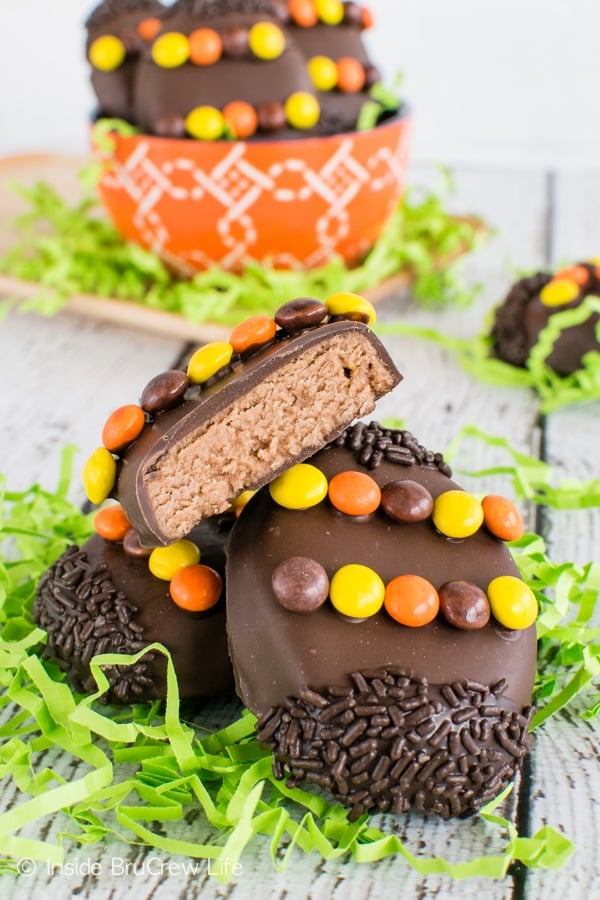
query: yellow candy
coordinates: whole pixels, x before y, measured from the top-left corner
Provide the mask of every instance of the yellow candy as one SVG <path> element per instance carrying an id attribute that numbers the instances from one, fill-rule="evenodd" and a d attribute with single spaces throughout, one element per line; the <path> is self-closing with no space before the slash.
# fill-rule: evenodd
<path id="1" fill-rule="evenodd" d="M 335 608 L 344 615 L 354 618 L 364 618 L 372 616 L 380 610 L 383 604 L 385 592 L 385 586 L 379 575 L 373 570 L 366 566 L 359 564 L 349 564 L 338 569 L 331 579 L 330 586 L 330 599 Z"/>
<path id="2" fill-rule="evenodd" d="M 205 105 L 194 108 L 185 118 L 185 126 L 188 133 L 193 137 L 200 140 L 210 141 L 220 139 L 223 135 L 226 123 L 222 114 L 219 110 L 211 106 Z"/>
<path id="3" fill-rule="evenodd" d="M 189 58 L 190 52 L 189 41 L 186 36 L 178 32 L 168 32 L 157 38 L 152 47 L 151 53 L 153 61 L 162 68 L 176 68 L 186 63 Z"/>
<path id="4" fill-rule="evenodd" d="M 323 56 L 314 56 L 309 61 L 307 66 L 309 75 L 316 89 L 323 92 L 331 90 L 337 86 L 338 72 L 336 63 L 330 58 Z"/>
<path id="5" fill-rule="evenodd" d="M 107 499 L 114 485 L 116 477 L 116 463 L 114 458 L 106 448 L 100 447 L 93 452 L 84 465 L 82 476 L 83 485 L 87 497 L 93 504 L 99 504 Z"/>
<path id="6" fill-rule="evenodd" d="M 169 581 L 183 568 L 197 564 L 200 559 L 200 550 L 195 544 L 187 540 L 180 540 L 169 546 L 157 548 L 152 551 L 148 560 L 149 569 L 154 576 L 162 580 Z"/>
<path id="7" fill-rule="evenodd" d="M 327 493 L 328 487 L 327 478 L 319 469 L 312 465 L 304 463 L 300 463 L 293 466 L 277 478 L 270 484 L 269 489 L 271 496 L 276 503 L 285 508 L 299 510 L 308 508 L 316 505 L 323 500 Z"/>
<path id="8" fill-rule="evenodd" d="M 580 292 L 580 287 L 575 281 L 568 279 L 554 279 L 544 286 L 540 292 L 540 299 L 543 304 L 551 307 L 564 305 L 577 298 Z"/>
<path id="9" fill-rule="evenodd" d="M 336 25 L 340 23 L 344 16 L 344 10 L 343 3 L 338 0 L 316 0 L 316 7 L 320 20 L 331 25 Z"/>
<path id="10" fill-rule="evenodd" d="M 443 534 L 450 538 L 459 539 L 469 537 L 477 531 L 483 522 L 484 514 L 481 502 L 474 496 L 468 492 L 457 490 L 449 490 L 439 495 L 434 502 L 432 517 L 435 527 Z"/>
<path id="11" fill-rule="evenodd" d="M 122 41 L 114 35 L 105 35 L 96 39 L 89 47 L 89 60 L 94 67 L 102 71 L 111 71 L 118 68 L 123 62 L 126 56 L 126 50 Z"/>
<path id="12" fill-rule="evenodd" d="M 187 375 L 191 382 L 196 383 L 202 383 L 208 380 L 230 362 L 233 352 L 231 344 L 224 342 L 214 342 L 201 347 L 194 353 L 189 362 L 187 370 Z"/>
<path id="13" fill-rule="evenodd" d="M 232 502 L 231 507 L 237 516 L 239 515 L 247 504 L 252 498 L 255 495 L 256 491 L 250 490 L 246 490 L 237 496 Z"/>
<path id="14" fill-rule="evenodd" d="M 288 123 L 294 128 L 299 129 L 309 129 L 315 126 L 319 120 L 320 116 L 320 107 L 318 101 L 313 95 L 303 91 L 299 91 L 289 96 L 285 103 L 285 112 Z"/>
<path id="15" fill-rule="evenodd" d="M 376 316 L 375 309 L 369 301 L 359 295 L 348 292 L 340 292 L 332 295 L 325 301 L 329 314 L 333 316 L 343 315 L 352 318 L 356 318 L 362 321 L 366 318 L 367 324 L 372 325 L 376 320 Z"/>
<path id="16" fill-rule="evenodd" d="M 538 605 L 535 595 L 529 586 L 516 576 L 504 575 L 494 579 L 488 584 L 487 593 L 493 615 L 505 627 L 511 629 L 525 629 L 534 623 L 538 612 Z"/>
<path id="17" fill-rule="evenodd" d="M 261 22 L 254 25 L 249 31 L 248 40 L 249 47 L 256 57 L 266 60 L 272 60 L 278 58 L 283 52 L 285 48 L 285 37 L 281 29 L 273 23 L 267 22 Z"/>

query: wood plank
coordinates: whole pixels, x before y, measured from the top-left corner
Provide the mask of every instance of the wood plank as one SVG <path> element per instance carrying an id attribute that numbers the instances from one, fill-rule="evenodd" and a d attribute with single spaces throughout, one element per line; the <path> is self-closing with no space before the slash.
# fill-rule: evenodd
<path id="1" fill-rule="evenodd" d="M 553 253 L 552 262 L 556 265 L 583 260 L 590 257 L 597 257 L 600 253 L 600 231 L 597 213 L 600 202 L 600 170 L 588 171 L 576 169 L 558 173 L 553 182 L 554 204 L 555 210 L 552 249 Z"/>
<path id="2" fill-rule="evenodd" d="M 79 467 L 100 441 L 100 430 L 107 415 L 120 404 L 138 401 L 140 392 L 151 377 L 172 365 L 179 355 L 183 343 L 179 340 L 137 334 L 127 329 L 78 318 L 65 313 L 50 319 L 12 312 L 0 325 L 0 371 L 3 386 L 2 399 L 3 438 L 0 448 L 0 471 L 5 474 L 12 489 L 17 490 L 39 481 L 49 488 L 56 483 L 61 448 L 70 442 L 80 447 Z M 77 476 L 74 481 L 74 500 L 83 502 L 83 492 Z"/>
<path id="3" fill-rule="evenodd" d="M 557 873 L 537 872 L 526 874 L 526 886 L 537 896 L 581 897 L 597 893 L 600 855 L 600 771 L 598 752 L 600 741 L 600 721 L 583 722 L 572 711 L 565 711 L 549 721 L 536 737 L 536 751 L 533 757 L 533 788 L 530 807 L 532 814 L 547 821 L 560 824 L 575 843 L 577 852 L 572 864 Z M 600 173 L 571 172 L 555 174 L 552 182 L 553 210 L 549 265 L 555 267 L 568 260 L 574 261 L 597 255 L 600 238 L 596 212 L 600 201 Z M 573 477 L 585 480 L 600 477 L 600 401 L 560 409 L 548 416 L 544 423 L 544 456 L 553 467 L 557 478 Z M 572 561 L 581 564 L 600 559 L 600 508 L 571 511 L 546 510 L 541 520 L 550 557 L 557 562 Z M 595 624 L 600 626 L 600 609 Z"/>

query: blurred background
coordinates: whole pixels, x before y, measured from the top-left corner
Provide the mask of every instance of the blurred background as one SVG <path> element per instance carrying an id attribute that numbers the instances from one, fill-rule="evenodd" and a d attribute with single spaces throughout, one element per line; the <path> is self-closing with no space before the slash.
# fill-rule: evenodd
<path id="1" fill-rule="evenodd" d="M 597 100 L 600 83 L 600 4 L 595 0 L 407 0 L 369 0 L 377 22 L 367 37 L 371 54 L 390 82 L 399 70 L 405 75 L 403 92 L 415 111 L 414 162 L 438 162 L 450 165 L 476 164 L 594 170 L 600 168 L 600 117 Z M 83 0 L 0 0 L 0 156 L 36 151 L 87 152 L 87 118 L 94 105 L 84 53 L 84 20 L 96 4 Z"/>

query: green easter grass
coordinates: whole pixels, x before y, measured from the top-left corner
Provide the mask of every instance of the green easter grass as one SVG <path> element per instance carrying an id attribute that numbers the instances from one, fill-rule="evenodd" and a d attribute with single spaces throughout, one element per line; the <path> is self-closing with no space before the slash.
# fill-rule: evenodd
<path id="1" fill-rule="evenodd" d="M 87 698 L 72 693 L 56 666 L 39 658 L 46 634 L 32 623 L 31 610 L 37 580 L 53 560 L 72 542 L 82 543 L 91 532 L 91 520 L 68 500 L 69 476 L 74 450 L 64 451 L 58 488 L 51 492 L 36 485 L 20 493 L 4 490 L 0 507 L 0 683 L 0 773 L 5 787 L 16 787 L 20 801 L 0 815 L 1 872 L 15 872 L 18 857 L 60 864 L 68 847 L 106 841 L 142 844 L 170 854 L 211 861 L 211 872 L 219 881 L 228 882 L 247 847 L 257 842 L 267 842 L 275 869 L 284 870 L 292 853 L 318 853 L 324 859 L 370 863 L 395 855 L 422 875 L 442 873 L 456 879 L 478 876 L 502 879 L 515 860 L 531 868 L 560 868 L 575 849 L 569 839 L 550 825 L 542 825 L 533 836 L 519 835 L 514 824 L 495 810 L 508 791 L 476 816 L 474 827 L 495 828 L 499 850 L 491 855 L 455 861 L 411 850 L 397 836 L 365 816 L 350 825 L 342 807 L 301 789 L 290 789 L 272 777 L 271 758 L 255 741 L 254 718 L 249 712 L 213 734 L 180 718 L 177 680 L 167 651 L 159 644 L 152 647 L 168 658 L 168 695 L 165 703 L 108 708 L 96 702 L 107 685 L 101 665 L 133 665 L 144 653 L 124 657 L 112 654 L 96 657 L 92 666 L 99 692 Z M 540 644 L 534 728 L 568 704 L 572 715 L 592 718 L 600 711 L 594 686 L 600 672 L 600 629 L 593 626 L 600 590 L 600 565 L 553 564 L 540 537 L 527 535 L 510 547 L 522 574 L 537 595 L 541 612 L 538 623 Z M 513 484 L 516 496 L 574 509 L 600 503 L 597 485 L 570 482 L 553 487 L 549 467 L 512 449 L 507 442 L 470 427 L 460 433 L 450 452 L 455 453 L 463 440 L 483 440 L 498 448 L 509 460 L 483 474 L 503 473 Z M 27 836 L 29 827 L 47 820 L 59 810 L 60 833 L 45 841 Z M 169 825 L 193 813 L 196 818 L 184 837 L 169 837 Z M 51 766 L 57 753 L 77 766 L 68 781 Z"/>
<path id="2" fill-rule="evenodd" d="M 458 270 L 459 258 L 474 248 L 485 236 L 484 224 L 475 219 L 460 219 L 447 212 L 439 194 L 408 191 L 370 253 L 359 267 L 348 269 L 340 258 L 310 272 L 278 270 L 251 262 L 239 276 L 216 268 L 187 279 L 175 276 L 155 254 L 122 239 L 100 211 L 90 186 L 97 174 L 97 163 L 95 171 L 82 173 L 88 187 L 81 202 L 70 207 L 47 183 L 39 182 L 30 189 L 14 186 L 29 204 L 29 210 L 16 221 L 19 240 L 0 260 L 0 272 L 39 286 L 31 299 L 19 302 L 19 309 L 50 315 L 58 311 L 74 295 L 83 294 L 132 301 L 150 309 L 176 314 L 196 323 L 208 322 L 231 325 L 252 314 L 272 314 L 281 304 L 296 296 L 313 296 L 321 300 L 340 290 L 362 293 L 401 273 L 407 273 L 414 282 L 414 295 L 424 306 L 465 305 L 471 302 L 474 292 L 463 284 Z M 10 297 L 0 303 L 6 310 L 16 304 Z"/>
<path id="3" fill-rule="evenodd" d="M 568 376 L 557 375 L 545 362 L 562 331 L 585 321 L 594 313 L 600 313 L 600 297 L 588 296 L 578 307 L 553 314 L 545 328 L 540 332 L 537 343 L 531 351 L 525 368 L 516 367 L 493 357 L 492 341 L 490 335 L 491 323 L 487 322 L 484 332 L 471 338 L 457 338 L 432 329 L 399 322 L 378 326 L 374 329 L 381 335 L 393 334 L 420 338 L 437 343 L 454 353 L 461 366 L 476 378 L 489 384 L 530 388 L 538 395 L 541 413 L 547 414 L 567 405 L 592 401 L 600 399 L 600 351 L 590 351 L 583 357 L 581 369 Z M 600 344 L 600 319 L 596 327 L 597 339 Z"/>

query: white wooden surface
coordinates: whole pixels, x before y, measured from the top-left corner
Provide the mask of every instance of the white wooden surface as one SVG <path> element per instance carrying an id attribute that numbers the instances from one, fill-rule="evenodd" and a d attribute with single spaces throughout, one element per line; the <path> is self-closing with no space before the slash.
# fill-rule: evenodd
<path id="1" fill-rule="evenodd" d="M 398 858 L 370 866 L 325 862 L 296 853 L 285 873 L 273 872 L 267 841 L 259 842 L 243 857 L 241 875 L 225 888 L 210 879 L 206 863 L 193 877 L 181 869 L 168 877 L 159 871 L 168 855 L 115 843 L 68 850 L 67 859 L 74 866 L 97 860 L 102 866 L 101 878 L 49 873 L 40 864 L 29 878 L 0 877 L 0 895 L 33 900 L 50 896 L 93 898 L 165 897 L 300 898 L 332 897 L 336 900 L 388 897 L 542 900 L 548 896 L 578 899 L 598 896 L 600 880 L 600 768 L 598 764 L 599 722 L 583 723 L 568 714 L 556 717 L 538 734 L 528 770 L 508 808 L 512 809 L 518 794 L 520 819 L 533 832 L 548 822 L 576 841 L 577 853 L 562 872 L 530 872 L 517 869 L 501 881 L 474 879 L 456 883 L 444 876 L 421 878 Z M 1 422 L 0 467 L 16 490 L 37 480 L 50 487 L 56 480 L 61 446 L 72 442 L 80 446 L 80 464 L 96 445 L 102 421 L 115 406 L 137 400 L 141 388 L 154 373 L 173 365 L 185 348 L 176 339 L 151 336 L 62 314 L 53 319 L 13 314 L 0 324 Z M 426 312 L 405 296 L 389 300 L 379 309 L 382 322 L 402 317 L 456 334 L 478 334 L 488 308 L 499 300 L 513 277 L 513 267 L 535 267 L 600 251 L 597 211 L 600 205 L 600 178 L 546 171 L 457 170 L 454 203 L 456 211 L 477 211 L 499 230 L 493 240 L 467 263 L 468 277 L 486 284 L 475 306 L 466 311 Z M 600 403 L 555 412 L 547 421 L 539 421 L 534 397 L 520 390 L 482 385 L 460 370 L 452 357 L 436 346 L 400 337 L 385 340 L 406 379 L 380 406 L 377 417 L 398 416 L 432 449 L 443 449 L 463 423 L 472 423 L 509 438 L 516 447 L 538 455 L 542 447 L 559 474 L 585 478 L 600 476 Z M 500 849 L 500 836 L 477 822 L 443 823 L 412 815 L 388 822 L 414 851 L 456 860 Z M 600 510 L 558 514 L 548 509 L 542 519 L 552 558 L 584 562 L 597 557 L 600 544 Z M 464 464 L 476 468 L 495 461 L 493 451 L 475 445 Z M 223 724 L 236 707 L 215 702 L 203 711 L 215 725 Z M 61 830 L 61 815 L 27 834 L 51 838 Z M 111 875 L 114 859 L 138 864 L 140 875 Z M 17 800 L 7 788 L 0 798 L 3 809 Z M 412 180 L 431 180 L 432 172 L 416 171 Z M 175 823 L 169 833 L 176 837 L 184 826 Z M 82 501 L 82 491 L 75 485 L 74 500 Z"/>

